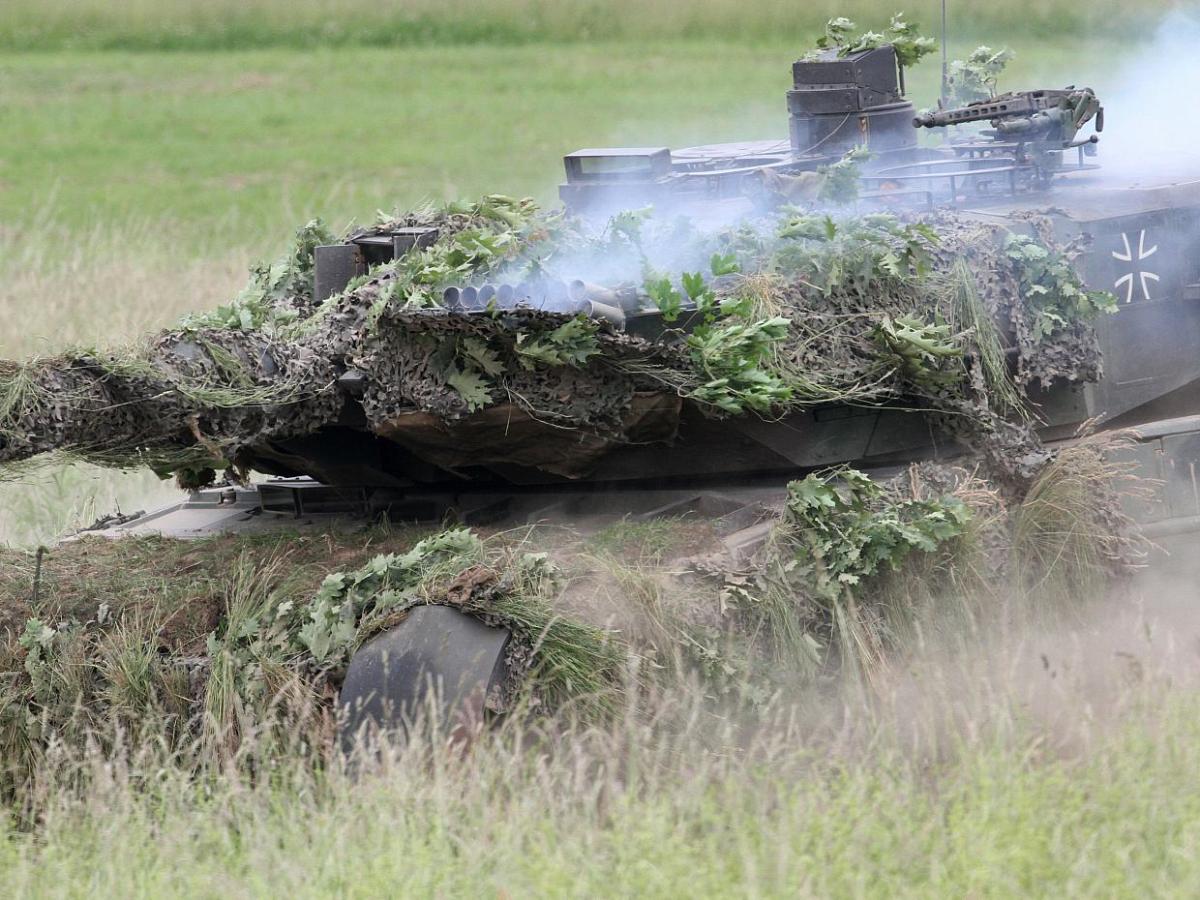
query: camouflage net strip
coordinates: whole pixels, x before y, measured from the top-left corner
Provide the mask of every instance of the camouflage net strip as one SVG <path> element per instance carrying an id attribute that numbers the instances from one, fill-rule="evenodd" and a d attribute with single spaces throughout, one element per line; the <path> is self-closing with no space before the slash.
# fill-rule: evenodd
<path id="1" fill-rule="evenodd" d="M 652 222 L 644 213 L 624 213 L 598 231 L 559 212 L 543 214 L 529 202 L 493 196 L 471 206 L 419 211 L 379 222 L 379 234 L 403 224 L 437 227 L 437 242 L 383 265 L 319 305 L 312 300 L 313 249 L 331 237 L 315 222 L 300 230 L 294 250 L 277 264 L 256 268 L 249 286 L 231 305 L 192 319 L 130 352 L 79 351 L 23 363 L 0 363 L 0 463 L 63 449 L 104 464 L 190 471 L 253 460 L 254 448 L 340 424 L 388 436 L 402 417 L 426 413 L 448 428 L 492 410 L 515 410 L 550 429 L 570 429 L 610 446 L 639 439 L 635 397 L 671 396 L 715 416 L 753 414 L 773 417 L 831 402 L 931 409 L 968 445 L 1036 446 L 1024 419 L 1024 391 L 1031 385 L 1098 379 L 1101 363 L 1092 320 L 1113 306 L 1111 296 L 1085 290 L 1070 262 L 1078 248 L 1055 248 L 1045 224 L 1033 220 L 1029 234 L 1015 234 L 945 214 L 905 218 L 879 214 L 836 219 L 791 208 L 710 232 Z M 627 334 L 602 318 L 587 318 L 561 303 L 556 310 L 490 307 L 470 314 L 442 308 L 442 288 L 488 282 L 530 293 L 580 273 L 601 284 L 579 281 L 592 296 L 644 311 L 660 326 L 650 337 Z M 337 379 L 354 371 L 363 385 L 354 397 L 336 388 Z M 679 411 L 667 415 L 651 433 L 669 439 Z"/>

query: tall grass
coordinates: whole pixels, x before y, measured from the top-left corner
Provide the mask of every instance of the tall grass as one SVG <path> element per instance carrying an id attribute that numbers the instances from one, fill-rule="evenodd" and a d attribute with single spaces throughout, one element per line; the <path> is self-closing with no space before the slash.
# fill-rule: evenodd
<path id="1" fill-rule="evenodd" d="M 198 779 L 159 747 L 130 740 L 116 755 L 50 753 L 39 789 L 39 817 L 23 830 L 0 831 L 0 877 L 12 896 L 87 892 L 107 896 L 699 896 L 1187 896 L 1200 886 L 1200 806 L 1192 786 L 1200 755 L 1200 702 L 1195 655 L 1160 622 L 1125 610 L 1096 618 L 1086 630 L 1001 631 L 985 644 L 965 638 L 958 648 L 924 645 L 871 701 L 853 693 L 802 704 L 782 697 L 756 709 L 718 709 L 685 685 L 648 697 L 603 732 L 561 719 L 536 728 L 513 723 L 463 749 L 425 734 L 384 754 L 353 780 L 339 763 L 318 772 L 302 761 L 232 765 Z M 1195 615 L 1170 625 L 1191 635 Z"/>
<path id="2" fill-rule="evenodd" d="M 877 29 L 899 8 L 931 28 L 940 20 L 940 5 L 930 0 L 897 4 L 891 0 L 823 0 L 802 4 L 786 0 L 760 0 L 752 5 L 734 0 L 460 0 L 410 0 L 392 5 L 362 0 L 208 0 L 125 0 L 117 4 L 104 0 L 8 0 L 0 25 L 0 48 L 20 50 L 96 49 L 105 50 L 223 50 L 281 46 L 302 48 L 347 45 L 394 46 L 458 43 L 514 43 L 608 39 L 715 38 L 744 40 L 812 37 L 831 16 L 845 15 Z M 1100 0 L 1086 4 L 1029 0 L 955 0 L 950 3 L 954 28 L 986 29 L 1008 35 L 1050 31 L 1103 33 L 1124 36 L 1152 28 L 1157 13 L 1173 7 L 1171 0 L 1150 0 L 1142 5 Z"/>
<path id="3" fill-rule="evenodd" d="M 100 346 L 137 338 L 149 330 L 167 326 L 187 312 L 209 308 L 228 301 L 244 284 L 250 260 L 268 253 L 274 248 L 249 246 L 230 250 L 226 243 L 207 246 L 192 230 L 178 223 L 131 217 L 116 222 L 84 226 L 56 219 L 50 202 L 11 230 L 0 227 L 0 358 L 14 359 L 59 351 L 70 345 Z"/>
<path id="4" fill-rule="evenodd" d="M 252 555 L 224 547 L 223 617 L 209 642 L 203 727 L 180 727 L 169 675 L 184 676 L 178 660 L 157 652 L 166 608 L 132 604 L 86 655 L 83 634 L 53 645 L 53 667 L 25 658 L 56 707 L 35 744 L 28 741 L 28 707 L 0 677 L 0 770 L 31 766 L 33 775 L 1 810 L 0 881 L 15 896 L 83 891 L 106 895 L 491 896 L 853 896 L 1159 894 L 1200 884 L 1195 845 L 1200 809 L 1189 786 L 1200 757 L 1200 659 L 1195 652 L 1200 612 L 1181 594 L 1133 585 L 1129 595 L 1089 604 L 1086 618 L 995 587 L 983 603 L 962 603 L 948 624 L 946 605 L 913 602 L 903 640 L 871 682 L 745 679 L 747 691 L 722 693 L 692 665 L 645 679 L 632 663 L 611 716 L 584 719 L 576 706 L 519 710 L 489 732 L 413 728 L 408 743 L 344 760 L 332 748 L 330 705 L 265 665 L 269 655 L 250 637 L 301 562 L 311 592 L 324 557 L 342 558 L 337 542 L 315 535 L 304 560 L 279 555 L 277 542 Z M 678 597 L 646 589 L 656 566 L 665 573 L 689 545 L 687 522 L 608 529 L 595 544 L 623 549 L 633 577 L 616 579 L 621 564 L 563 533 L 585 567 L 644 595 L 595 599 L 597 606 L 643 603 L 656 622 L 641 637 L 652 646 L 688 625 L 675 603 L 711 604 L 715 597 L 678 586 Z M 260 665 L 270 703 L 242 704 L 235 682 L 251 669 Z M 5 672 L 21 671 L 21 651 L 12 640 L 0 644 Z M 518 536 L 518 546 L 556 547 L 555 540 Z M 90 686 L 105 702 L 70 702 Z M 215 556 L 190 563 L 203 572 L 221 568 Z M 103 590 L 78 592 L 87 610 Z M 435 575 L 441 588 L 463 559 Z M 365 544 L 382 534 L 343 538 Z"/>
<path id="5" fill-rule="evenodd" d="M 1060 597 L 1088 598 L 1103 589 L 1103 581 L 1112 572 L 1139 561 L 1149 548 L 1118 523 L 1123 514 L 1116 498 L 1119 493 L 1132 502 L 1149 497 L 1156 485 L 1137 476 L 1135 466 L 1120 459 L 1121 451 L 1134 443 L 1130 433 L 1119 432 L 1090 436 L 1060 450 L 1037 477 L 1014 516 L 1013 553 L 1017 581 L 1030 593 Z"/>

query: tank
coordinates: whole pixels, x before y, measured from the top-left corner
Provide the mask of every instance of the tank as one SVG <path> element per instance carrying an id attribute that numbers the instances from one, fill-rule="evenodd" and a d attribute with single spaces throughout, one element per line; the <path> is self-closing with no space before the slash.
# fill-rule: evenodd
<path id="1" fill-rule="evenodd" d="M 1088 288 L 1114 293 L 1120 309 L 1095 324 L 1105 372 L 1096 383 L 1057 382 L 1033 390 L 1040 438 L 1050 447 L 1072 439 L 1086 422 L 1101 429 L 1137 428 L 1138 440 L 1128 451 L 1141 472 L 1166 485 L 1135 509 L 1149 536 L 1163 542 L 1193 541 L 1200 524 L 1200 354 L 1200 180 L 1113 180 L 1096 162 L 1104 112 L 1092 90 L 1073 87 L 1006 94 L 957 109 L 940 108 L 918 114 L 905 95 L 903 71 L 889 45 L 840 58 L 832 52 L 795 62 L 786 99 L 785 139 L 682 148 L 586 148 L 566 155 L 560 197 L 567 210 L 590 217 L 646 206 L 695 217 L 735 217 L 761 207 L 773 190 L 804 190 L 807 175 L 827 170 L 860 145 L 872 154 L 859 173 L 858 209 L 932 213 L 951 210 L 958 220 L 1006 227 L 1019 234 L 1047 228 L 1062 245 L 1087 246 L 1074 262 Z M 940 436 L 924 410 L 829 404 L 777 418 L 749 416 L 714 419 L 673 395 L 635 397 L 624 442 L 587 441 L 500 404 L 445 425 L 419 412 L 400 411 L 387 429 L 366 430 L 361 412 L 362 372 L 337 372 L 338 391 L 347 401 L 338 421 L 305 435 L 247 446 L 239 462 L 273 478 L 253 486 L 214 486 L 195 491 L 185 503 L 104 528 L 110 536 L 155 532 L 184 537 L 230 530 L 259 530 L 336 515 L 439 521 L 451 516 L 467 524 L 525 522 L 552 516 L 697 514 L 721 519 L 728 547 L 752 546 L 765 532 L 748 510 L 782 492 L 790 478 L 844 463 L 885 478 L 915 461 L 955 459 L 967 449 Z M 493 690 L 503 678 L 506 633 L 446 607 L 424 611 L 364 646 L 352 660 L 343 690 L 348 735 L 367 722 L 396 722 L 437 682 L 446 709 Z M 446 285 L 437 315 L 485 319 L 520 310 L 586 314 L 618 335 L 652 338 L 666 327 L 662 312 L 620 292 L 578 281 Z M 319 304 L 379 266 L 394 264 L 438 239 L 437 227 L 402 225 L 315 248 L 314 298 Z M 928 130 L 950 131 L 969 123 L 987 123 L 987 129 L 932 145 L 917 139 Z"/>

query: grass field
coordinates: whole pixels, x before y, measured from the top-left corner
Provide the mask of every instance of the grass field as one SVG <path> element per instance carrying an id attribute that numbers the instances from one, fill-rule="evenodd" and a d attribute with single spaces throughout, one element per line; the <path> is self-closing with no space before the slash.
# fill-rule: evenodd
<path id="1" fill-rule="evenodd" d="M 847 16 L 863 23 L 884 22 L 898 9 L 931 27 L 940 17 L 940 4 L 933 0 L 919 0 L 898 6 L 879 0 L 822 0 L 801 4 L 783 0 L 587 0 L 560 3 L 555 0 L 410 0 L 389 5 L 358 0 L 207 0 L 124 0 L 119 4 L 98 0 L 8 0 L 0 25 L 0 46 L 9 49 L 230 50 L 262 47 L 399 46 L 476 43 L 503 44 L 554 41 L 707 38 L 742 41 L 808 38 L 834 16 Z M 1083 4 L 1029 0 L 950 0 L 949 9 L 958 35 L 970 30 L 1023 35 L 1044 30 L 1078 35 L 1102 33 L 1121 38 L 1150 33 L 1158 13 L 1181 4 L 1160 0 L 1133 4 L 1104 0 Z"/>
<path id="2" fill-rule="evenodd" d="M 754 709 L 719 710 L 687 689 L 653 700 L 607 731 L 577 727 L 542 735 L 508 729 L 464 755 L 421 743 L 356 783 L 337 770 L 317 777 L 307 768 L 217 772 L 195 781 L 157 747 L 135 742 L 125 758 L 50 759 L 37 827 L 0 827 L 0 882 L 9 896 L 866 896 L 1194 896 L 1200 888 L 1199 748 L 1195 616 L 1142 617 L 1133 603 L 1054 630 L 1018 626 L 998 637 L 967 634 L 956 647 L 919 648 L 897 664 L 886 696 L 778 697 Z M 319 214 L 338 228 L 379 208 L 494 191 L 554 200 L 561 153 L 587 145 L 691 143 L 784 135 L 789 64 L 830 13 L 845 10 L 864 26 L 882 25 L 893 5 L 854 3 L 497 0 L 417 0 L 393 7 L 350 0 L 72 0 L 5 0 L 0 22 L 0 359 L 129 338 L 229 298 L 254 260 L 278 253 L 297 224 Z M 1177 3 L 951 2 L 954 52 L 1005 41 L 1019 51 L 1005 84 L 1015 87 L 1090 81 L 1104 97 L 1158 10 Z M 113 508 L 138 509 L 175 495 L 151 475 L 53 467 L 0 486 L 0 542 L 32 547 Z M 909 79 L 916 103 L 933 96 L 938 65 L 927 61 Z M 902 6 L 927 26 L 936 24 L 935 3 Z"/>
<path id="3" fill-rule="evenodd" d="M 337 769 L 316 777 L 300 763 L 276 765 L 266 778 L 232 768 L 194 781 L 152 744 L 133 746 L 125 758 L 53 759 L 39 793 L 48 806 L 35 832 L 0 834 L 0 873 L 10 896 L 582 897 L 1189 897 L 1200 888 L 1200 803 L 1193 786 L 1200 759 L 1200 704 L 1196 701 L 1194 651 L 1181 637 L 1195 634 L 1195 613 L 1168 623 L 1092 608 L 1092 623 L 965 640 L 948 656 L 924 646 L 894 672 L 889 689 L 868 705 L 850 693 L 823 699 L 778 697 L 764 708 L 722 712 L 685 688 L 652 698 L 607 729 L 560 726 L 544 733 L 512 728 L 481 740 L 466 754 L 418 740 L 356 781 Z"/>

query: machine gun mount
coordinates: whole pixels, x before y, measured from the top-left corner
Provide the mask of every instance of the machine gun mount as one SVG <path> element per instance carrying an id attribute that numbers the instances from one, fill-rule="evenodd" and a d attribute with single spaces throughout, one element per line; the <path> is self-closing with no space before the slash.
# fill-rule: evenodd
<path id="1" fill-rule="evenodd" d="M 935 128 L 990 120 L 993 131 L 984 133 L 997 138 L 1060 143 L 1063 149 L 1080 145 L 1075 139 L 1082 126 L 1095 117 L 1097 133 L 1103 131 L 1104 115 L 1099 100 L 1090 88 L 1076 89 L 1072 86 L 1062 90 L 1040 90 L 1008 93 L 953 109 L 942 109 L 917 116 L 913 121 L 915 127 Z M 1094 135 L 1083 142 L 1096 143 Z"/>
<path id="2" fill-rule="evenodd" d="M 1010 155 L 1015 166 L 1032 168 L 1036 181 L 1044 184 L 1056 172 L 1063 168 L 1062 151 L 1079 148 L 1079 168 L 1084 168 L 1083 155 L 1094 155 L 1094 147 L 1104 126 L 1104 110 L 1092 89 L 1070 87 L 1060 90 L 1039 90 L 1006 93 L 992 98 L 973 102 L 963 107 L 926 112 L 913 119 L 914 128 L 938 128 L 987 121 L 992 127 L 982 132 L 987 142 L 952 145 L 956 152 L 977 156 L 986 156 L 999 152 Z M 1095 133 L 1083 138 L 1078 135 L 1085 124 L 1095 120 Z"/>

